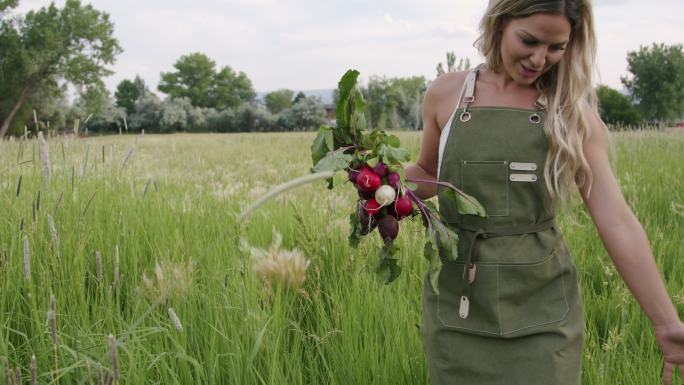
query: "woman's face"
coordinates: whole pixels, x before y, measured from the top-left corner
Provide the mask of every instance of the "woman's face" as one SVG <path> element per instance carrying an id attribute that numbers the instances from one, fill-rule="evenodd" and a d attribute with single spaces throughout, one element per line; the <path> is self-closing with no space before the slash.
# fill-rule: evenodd
<path id="1" fill-rule="evenodd" d="M 502 30 L 501 53 L 505 74 L 519 84 L 530 85 L 538 78 L 547 71 L 562 58 L 571 34 L 571 26 L 567 18 L 563 15 L 540 13 L 523 18 L 516 18 L 505 20 L 502 24 Z"/>

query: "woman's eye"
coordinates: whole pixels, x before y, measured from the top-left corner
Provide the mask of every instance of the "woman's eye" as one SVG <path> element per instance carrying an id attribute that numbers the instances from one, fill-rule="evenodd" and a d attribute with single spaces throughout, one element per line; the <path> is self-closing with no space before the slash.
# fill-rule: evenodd
<path id="1" fill-rule="evenodd" d="M 525 45 L 532 46 L 536 44 L 536 41 L 533 40 L 523 39 L 523 42 Z"/>
<path id="2" fill-rule="evenodd" d="M 564 51 L 565 49 L 565 47 L 563 46 L 556 46 L 552 47 L 553 50 L 558 51 Z"/>

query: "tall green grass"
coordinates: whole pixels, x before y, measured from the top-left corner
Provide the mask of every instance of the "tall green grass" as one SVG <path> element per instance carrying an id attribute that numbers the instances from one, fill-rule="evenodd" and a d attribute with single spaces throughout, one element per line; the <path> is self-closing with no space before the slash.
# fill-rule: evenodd
<path id="1" fill-rule="evenodd" d="M 45 182 L 37 140 L 0 142 L 0 356 L 8 357 L 8 366 L 21 368 L 24 383 L 29 383 L 31 355 L 36 355 L 39 384 L 96 384 L 98 367 L 112 372 L 112 351 L 108 335 L 115 337 L 122 384 L 426 384 L 428 380 L 419 330 L 422 278 L 426 267 L 421 255 L 423 235 L 420 224 L 403 221 L 398 243 L 403 274 L 391 286 L 380 283 L 373 274 L 379 238 L 375 234 L 353 250 L 347 245 L 348 218 L 355 204 L 355 191 L 347 184 L 329 192 L 322 181 L 284 194 L 256 211 L 241 235 L 256 247 L 269 248 L 275 230 L 283 236 L 282 249 L 299 249 L 311 262 L 301 291 L 277 289 L 270 293 L 253 273 L 251 259 L 240 250 L 236 215 L 273 186 L 309 172 L 311 133 L 271 134 L 124 136 L 83 139 L 48 138 L 51 178 Z M 580 205 L 560 215 L 560 226 L 575 259 L 583 289 L 587 327 L 583 368 L 583 384 L 658 384 L 663 363 L 650 324 L 616 272 L 585 209 Z M 684 135 L 673 133 L 616 133 L 615 170 L 626 199 L 645 228 L 669 290 L 681 312 L 684 301 L 684 269 L 681 262 L 684 233 Z M 420 144 L 420 133 L 398 133 L 415 158 Z M 51 295 L 55 297 L 56 345 L 53 341 L 48 315 Z M 24 277 L 24 237 L 29 245 L 30 279 Z M 178 332 L 167 309 L 173 308 L 183 326 Z M 96 252 L 101 256 L 102 280 L 97 279 Z M 57 239 L 49 228 L 48 215 L 53 218 Z"/>

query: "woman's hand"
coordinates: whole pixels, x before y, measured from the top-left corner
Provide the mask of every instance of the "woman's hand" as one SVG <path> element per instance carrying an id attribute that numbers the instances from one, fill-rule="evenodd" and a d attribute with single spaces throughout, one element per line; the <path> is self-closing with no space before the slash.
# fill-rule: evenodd
<path id="1" fill-rule="evenodd" d="M 680 376 L 684 376 L 684 323 L 680 322 L 655 327 L 655 332 L 656 338 L 664 357 L 663 381 L 663 385 L 671 385 L 674 368 L 679 367 Z"/>

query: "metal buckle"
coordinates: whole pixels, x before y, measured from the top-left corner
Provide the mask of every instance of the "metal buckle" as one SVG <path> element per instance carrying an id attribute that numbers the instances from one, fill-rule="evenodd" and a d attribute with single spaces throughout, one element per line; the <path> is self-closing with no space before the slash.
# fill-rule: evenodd
<path id="1" fill-rule="evenodd" d="M 465 102 L 463 103 L 471 103 L 475 100 L 474 96 L 465 96 L 463 101 Z"/>

